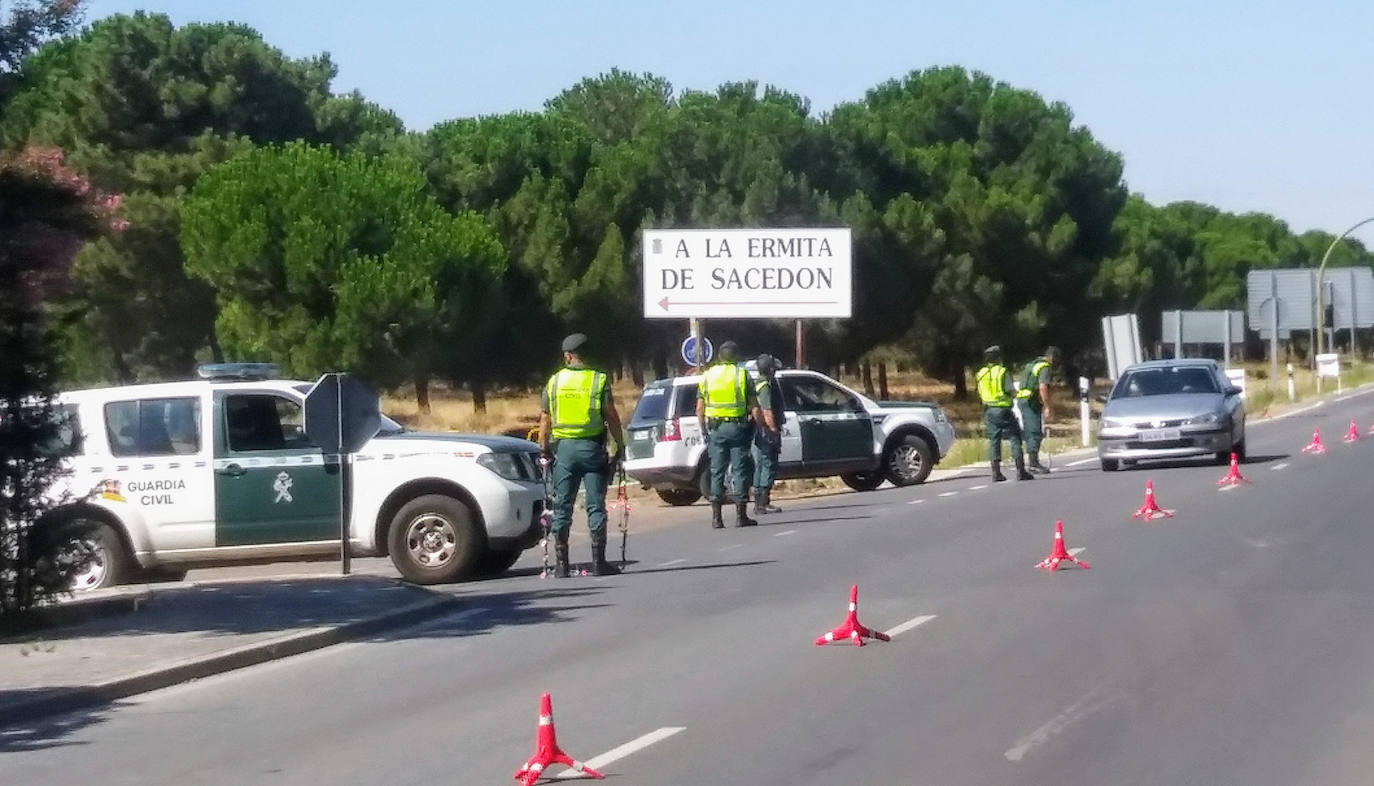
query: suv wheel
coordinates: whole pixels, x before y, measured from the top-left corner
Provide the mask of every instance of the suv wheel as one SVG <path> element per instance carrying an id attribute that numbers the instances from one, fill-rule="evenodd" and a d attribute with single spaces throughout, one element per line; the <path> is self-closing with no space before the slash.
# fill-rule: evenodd
<path id="1" fill-rule="evenodd" d="M 705 464 L 699 472 L 697 478 L 697 490 L 699 494 L 699 498 L 710 499 L 711 484 L 709 464 Z M 724 504 L 734 504 L 736 500 L 730 473 L 727 468 L 725 480 L 725 495 Z"/>
<path id="2" fill-rule="evenodd" d="M 925 439 L 915 435 L 908 435 L 895 441 L 888 449 L 883 460 L 883 466 L 886 478 L 895 486 L 902 487 L 922 483 L 932 471 L 934 462 L 934 452 Z"/>
<path id="3" fill-rule="evenodd" d="M 666 503 L 671 506 L 689 506 L 701 499 L 703 495 L 699 489 L 693 488 L 671 488 L 667 489 L 656 489 L 657 495 Z"/>
<path id="4" fill-rule="evenodd" d="M 842 481 L 850 488 L 856 491 L 872 491 L 878 488 L 886 479 L 882 473 L 876 472 L 869 473 L 856 473 L 844 474 L 840 476 Z"/>
<path id="5" fill-rule="evenodd" d="M 404 578 L 418 584 L 432 584 L 459 581 L 471 575 L 486 550 L 483 536 L 470 509 L 460 501 L 444 495 L 430 494 L 417 497 L 404 505 L 393 517 L 388 534 L 389 551 L 394 565 Z"/>

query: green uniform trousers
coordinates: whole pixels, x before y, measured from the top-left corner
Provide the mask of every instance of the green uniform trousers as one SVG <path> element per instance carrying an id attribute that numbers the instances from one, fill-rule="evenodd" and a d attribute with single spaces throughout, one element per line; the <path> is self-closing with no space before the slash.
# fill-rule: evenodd
<path id="1" fill-rule="evenodd" d="M 781 437 L 780 433 L 774 438 L 770 436 L 765 428 L 756 428 L 752 453 L 755 467 L 754 476 L 754 488 L 758 491 L 770 491 L 775 482 L 781 447 Z"/>
<path id="2" fill-rule="evenodd" d="M 1023 400 L 1017 403 L 1022 419 L 1022 428 L 1026 453 L 1033 455 L 1037 454 L 1043 441 L 1044 430 L 1042 409 L 1028 401 Z"/>
<path id="3" fill-rule="evenodd" d="M 554 448 L 555 459 L 553 465 L 554 505 L 550 528 L 555 535 L 566 531 L 571 527 L 579 485 L 584 487 L 589 530 L 594 534 L 604 532 L 607 522 L 606 495 L 609 478 L 608 459 L 604 443 L 599 440 L 585 439 L 559 439 Z"/>
<path id="4" fill-rule="evenodd" d="M 733 487 L 739 501 L 746 499 L 751 479 L 751 463 L 750 450 L 753 437 L 753 426 L 747 422 L 708 422 L 709 436 L 708 446 L 710 461 L 710 501 L 723 503 L 725 499 L 725 478 L 727 466 L 730 470 Z"/>
<path id="5" fill-rule="evenodd" d="M 1001 460 L 1001 441 L 1005 437 L 1010 444 L 1013 456 L 1018 457 L 1022 456 L 1022 449 L 1021 430 L 1014 414 L 1009 407 L 985 407 L 985 424 L 989 446 L 989 459 L 995 462 Z"/>

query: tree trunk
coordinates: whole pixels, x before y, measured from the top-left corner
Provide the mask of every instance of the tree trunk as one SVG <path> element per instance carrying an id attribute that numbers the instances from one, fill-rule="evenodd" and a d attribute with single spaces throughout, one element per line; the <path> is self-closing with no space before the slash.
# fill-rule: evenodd
<path id="1" fill-rule="evenodd" d="M 875 391 L 872 372 L 872 367 L 870 361 L 864 361 L 861 366 L 862 380 L 864 388 L 865 394 L 871 398 L 875 395 Z"/>
<path id="2" fill-rule="evenodd" d="M 470 386 L 472 392 L 473 404 L 475 413 L 485 414 L 487 411 L 487 387 L 485 381 L 473 381 Z"/>
<path id="3" fill-rule="evenodd" d="M 889 399 L 889 394 L 887 374 L 886 363 L 880 361 L 878 365 L 878 380 L 880 399 L 885 400 Z"/>
<path id="4" fill-rule="evenodd" d="M 642 389 L 645 383 L 643 368 L 638 360 L 633 359 L 629 361 L 629 366 L 631 374 L 631 378 L 635 386 Z"/>
<path id="5" fill-rule="evenodd" d="M 968 390 L 966 376 L 963 367 L 959 366 L 953 370 L 951 380 L 954 386 L 954 398 L 961 401 L 968 399 Z"/>
<path id="6" fill-rule="evenodd" d="M 111 352 L 111 360 L 119 382 L 122 385 L 129 385 L 135 383 L 133 372 L 127 362 L 123 353 L 118 351 Z"/>
<path id="7" fill-rule="evenodd" d="M 414 376 L 414 383 L 418 409 L 422 413 L 427 415 L 431 413 L 431 407 L 429 391 L 429 380 L 428 375 L 418 372 Z"/>
<path id="8" fill-rule="evenodd" d="M 665 379 L 669 377 L 668 363 L 666 353 L 660 344 L 653 350 L 652 361 L 653 369 L 656 379 Z"/>

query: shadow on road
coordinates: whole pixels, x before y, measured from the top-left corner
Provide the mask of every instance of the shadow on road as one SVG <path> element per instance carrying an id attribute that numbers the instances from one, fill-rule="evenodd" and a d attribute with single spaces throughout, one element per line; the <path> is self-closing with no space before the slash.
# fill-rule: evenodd
<path id="1" fill-rule="evenodd" d="M 10 726 L 0 719 L 0 754 L 32 751 L 83 744 L 66 740 L 68 736 L 89 726 L 103 722 L 108 714 L 119 706 L 117 702 L 82 703 L 84 708 L 59 715 Z M 0 690 L 0 707 L 40 700 L 55 700 L 73 693 L 70 689 L 38 688 L 17 690 Z"/>
<path id="2" fill-rule="evenodd" d="M 711 563 L 707 564 L 671 566 L 643 569 L 632 569 L 621 575 L 625 577 L 631 577 L 635 575 L 661 573 L 672 573 L 684 571 L 711 570 L 727 568 L 748 567 L 771 564 L 776 560 L 757 560 L 728 563 Z"/>

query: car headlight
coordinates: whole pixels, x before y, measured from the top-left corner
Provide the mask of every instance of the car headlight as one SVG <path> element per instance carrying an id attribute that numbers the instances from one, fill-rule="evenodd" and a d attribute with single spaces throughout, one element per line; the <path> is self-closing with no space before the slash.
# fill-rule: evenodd
<path id="1" fill-rule="evenodd" d="M 1101 427 L 1105 429 L 1122 429 L 1131 427 L 1130 421 L 1122 418 L 1106 417 L 1102 417 L 1100 423 Z"/>
<path id="2" fill-rule="evenodd" d="M 1099 435 L 1105 437 L 1127 437 L 1134 436 L 1137 430 L 1128 419 L 1111 417 L 1103 417 L 1100 421 Z"/>
<path id="3" fill-rule="evenodd" d="M 519 460 L 515 454 L 505 453 L 488 452 L 477 456 L 476 463 L 506 480 L 520 480 L 522 476 Z"/>
<path id="4" fill-rule="evenodd" d="M 1211 425 L 1220 422 L 1221 418 L 1218 414 L 1213 412 L 1191 418 L 1184 422 L 1188 425 Z"/>

